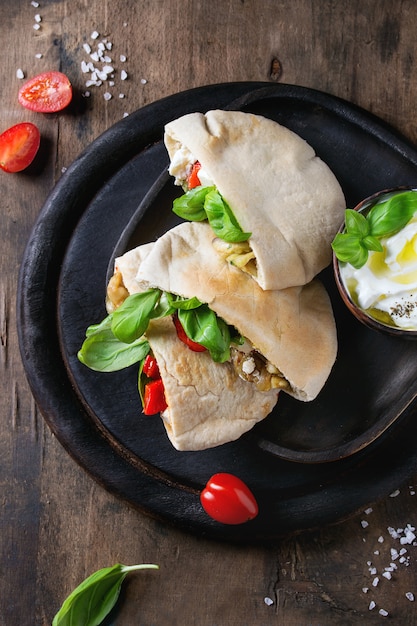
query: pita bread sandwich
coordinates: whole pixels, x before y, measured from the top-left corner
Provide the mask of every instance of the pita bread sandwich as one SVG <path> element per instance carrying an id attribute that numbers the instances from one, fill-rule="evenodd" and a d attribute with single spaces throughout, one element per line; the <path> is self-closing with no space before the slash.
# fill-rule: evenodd
<path id="1" fill-rule="evenodd" d="M 335 360 L 337 349 L 336 327 L 329 298 L 321 282 L 317 278 L 304 286 L 265 291 L 248 275 L 222 260 L 213 248 L 211 227 L 206 223 L 198 224 L 190 222 L 183 223 L 169 231 L 154 243 L 151 251 L 140 265 L 136 278 L 142 289 L 158 289 L 174 298 L 196 301 L 200 306 L 185 312 L 178 311 L 181 323 L 191 339 L 200 343 L 207 341 L 212 357 L 230 360 L 241 377 L 261 390 L 280 389 L 301 401 L 309 401 L 315 398 L 326 382 Z M 207 327 L 210 314 L 230 329 L 229 346 L 210 349 L 211 329 Z"/>
<path id="2" fill-rule="evenodd" d="M 129 309 L 132 298 L 141 299 L 141 287 L 135 278 L 141 264 L 154 247 L 152 243 L 135 248 L 116 260 L 115 272 L 108 286 L 107 308 L 110 315 L 100 324 L 89 328 L 78 358 L 87 366 L 98 371 L 114 371 L 139 362 L 139 389 L 145 412 L 149 414 L 160 413 L 169 439 L 175 448 L 181 451 L 200 450 L 220 445 L 237 439 L 270 413 L 277 402 L 279 389 L 261 391 L 254 385 L 249 384 L 238 375 L 232 363 L 214 361 L 209 352 L 192 350 L 179 338 L 172 320 L 172 310 L 160 301 L 154 308 L 155 318 L 146 323 L 146 336 L 141 329 L 131 332 L 131 317 L 135 317 L 135 304 Z M 142 301 L 136 308 L 148 305 Z M 112 329 L 114 319 L 117 327 Z M 128 323 L 123 328 L 123 320 Z"/>
<path id="3" fill-rule="evenodd" d="M 170 159 L 169 171 L 186 193 L 174 201 L 173 211 L 181 217 L 191 221 L 208 220 L 214 232 L 213 245 L 222 257 L 253 277 L 263 289 L 273 290 L 306 284 L 331 262 L 331 243 L 344 217 L 345 201 L 341 187 L 330 169 L 315 153 L 312 147 L 294 132 L 269 119 L 253 114 L 236 111 L 213 110 L 206 113 L 191 113 L 166 124 L 164 140 Z"/>

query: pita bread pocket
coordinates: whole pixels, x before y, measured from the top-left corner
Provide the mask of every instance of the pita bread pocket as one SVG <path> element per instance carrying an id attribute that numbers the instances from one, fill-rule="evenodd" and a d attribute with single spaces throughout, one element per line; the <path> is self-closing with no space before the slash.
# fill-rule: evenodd
<path id="1" fill-rule="evenodd" d="M 146 336 L 132 342 L 132 351 L 137 349 L 139 358 L 129 360 L 127 366 L 137 362 L 142 363 L 139 369 L 139 388 L 145 384 L 141 380 L 143 363 L 150 350 L 158 365 L 159 374 L 163 384 L 166 408 L 160 413 L 169 439 L 175 448 L 182 451 L 200 450 L 220 445 L 237 439 L 270 413 L 278 400 L 278 389 L 263 392 L 240 378 L 230 362 L 220 363 L 213 361 L 208 352 L 194 352 L 179 340 L 170 316 L 152 320 L 147 327 Z M 107 306 L 110 315 L 102 323 L 104 342 L 111 332 L 107 324 L 112 315 L 123 303 L 129 295 L 140 294 L 142 290 L 136 278 L 137 270 L 155 245 L 151 242 L 132 250 L 115 260 L 115 273 L 109 283 Z M 123 368 L 114 366 L 115 359 L 107 359 L 100 371 L 112 371 Z M 98 369 L 88 353 L 82 351 L 80 360 L 94 369 Z M 95 331 L 87 332 L 86 344 Z"/>
<path id="2" fill-rule="evenodd" d="M 340 185 L 329 168 L 316 154 L 309 144 L 290 130 L 271 120 L 254 114 L 237 111 L 214 110 L 210 112 L 189 114 L 166 124 L 164 140 L 171 160 L 170 173 L 174 176 L 177 184 L 186 186 L 194 163 L 202 165 L 196 176 L 205 191 L 198 187 L 187 194 L 174 202 L 174 212 L 186 219 L 201 220 L 208 216 L 220 235 L 213 242 L 219 253 L 230 262 L 252 275 L 263 289 L 279 289 L 306 284 L 331 262 L 331 242 L 343 219 L 345 200 Z M 195 208 L 199 201 L 204 208 L 203 213 Z M 229 234 L 230 238 L 224 242 L 221 237 Z"/>
<path id="3" fill-rule="evenodd" d="M 197 297 L 228 324 L 234 327 L 250 344 L 250 357 L 252 348 L 262 357 L 267 368 L 275 368 L 288 384 L 282 389 L 299 400 L 309 401 L 315 398 L 326 382 L 336 358 L 337 346 L 336 328 L 330 301 L 323 285 L 316 279 L 305 286 L 288 288 L 284 290 L 265 291 L 248 275 L 222 260 L 211 245 L 213 236 L 210 226 L 206 223 L 199 224 L 186 222 L 172 229 L 156 241 L 149 254 L 140 266 L 136 279 L 143 289 L 154 287 L 187 298 Z M 238 346 L 233 352 L 239 365 L 241 351 L 246 349 Z M 245 374 L 247 367 L 239 373 Z"/>

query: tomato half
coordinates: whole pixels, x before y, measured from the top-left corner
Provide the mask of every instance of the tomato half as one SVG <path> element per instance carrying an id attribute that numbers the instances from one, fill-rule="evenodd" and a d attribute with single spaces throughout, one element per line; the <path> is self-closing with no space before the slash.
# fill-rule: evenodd
<path id="1" fill-rule="evenodd" d="M 0 136 L 0 168 L 7 172 L 12 173 L 21 171 L 28 167 L 33 160 L 37 153 L 40 145 L 40 133 L 37 127 L 33 124 L 28 122 L 23 122 L 15 125 L 3 132 Z"/>
<path id="2" fill-rule="evenodd" d="M 174 323 L 176 330 L 178 338 L 191 350 L 197 352 L 201 352 L 206 351 L 206 348 L 202 345 L 190 339 L 185 332 L 183 327 L 181 323 L 176 314 L 174 314 L 173 317 Z"/>
<path id="3" fill-rule="evenodd" d="M 244 523 L 256 517 L 259 511 L 257 502 L 253 494 L 249 488 L 240 478 L 228 473 L 217 473 L 210 478 L 200 496 L 200 500 L 203 507 L 207 514 L 215 520 L 224 524 L 236 525 Z"/>
<path id="4" fill-rule="evenodd" d="M 18 100 L 21 105 L 28 109 L 36 112 L 45 113 L 57 112 L 65 108 L 71 102 L 72 96 L 72 86 L 67 76 L 61 72 L 55 71 L 50 71 L 38 75 L 27 81 L 20 89 L 18 93 Z"/>

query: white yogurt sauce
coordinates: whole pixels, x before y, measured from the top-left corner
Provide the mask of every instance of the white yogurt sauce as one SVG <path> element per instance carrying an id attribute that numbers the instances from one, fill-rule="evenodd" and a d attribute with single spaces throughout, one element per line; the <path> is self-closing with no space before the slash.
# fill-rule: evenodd
<path id="1" fill-rule="evenodd" d="M 367 263 L 359 269 L 353 268 L 350 264 L 346 264 L 341 267 L 341 274 L 347 289 L 362 309 L 368 312 L 374 317 L 381 319 L 377 312 L 382 312 L 389 315 L 394 325 L 402 328 L 417 329 L 417 211 L 408 224 L 400 231 L 393 236 L 380 239 L 384 252 L 370 252 Z"/>

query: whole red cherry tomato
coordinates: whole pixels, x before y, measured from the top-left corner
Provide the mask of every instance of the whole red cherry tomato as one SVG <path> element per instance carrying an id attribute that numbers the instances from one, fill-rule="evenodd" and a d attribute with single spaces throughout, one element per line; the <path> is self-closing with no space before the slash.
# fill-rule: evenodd
<path id="1" fill-rule="evenodd" d="M 202 352 L 206 350 L 204 346 L 190 339 L 185 332 L 181 323 L 176 314 L 174 314 L 173 317 L 174 323 L 176 330 L 178 338 L 193 351 L 198 352 Z"/>
<path id="2" fill-rule="evenodd" d="M 222 523 L 234 525 L 244 523 L 254 518 L 258 515 L 258 505 L 252 492 L 242 480 L 232 474 L 226 473 L 217 473 L 210 478 L 200 496 L 200 500 L 203 507 L 207 514 L 215 520 Z"/>
<path id="3" fill-rule="evenodd" d="M 55 71 L 48 71 L 40 74 L 27 81 L 20 89 L 18 93 L 18 100 L 21 105 L 28 109 L 36 112 L 45 113 L 57 112 L 65 108 L 71 102 L 72 96 L 72 86 L 67 76 L 61 72 Z"/>
<path id="4" fill-rule="evenodd" d="M 33 123 L 25 122 L 14 125 L 0 135 L 0 168 L 7 172 L 12 173 L 21 171 L 28 167 L 35 157 L 40 145 L 40 133 L 37 127 Z"/>

